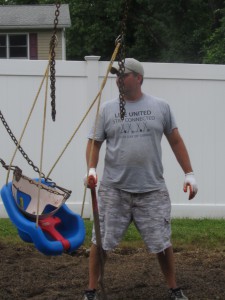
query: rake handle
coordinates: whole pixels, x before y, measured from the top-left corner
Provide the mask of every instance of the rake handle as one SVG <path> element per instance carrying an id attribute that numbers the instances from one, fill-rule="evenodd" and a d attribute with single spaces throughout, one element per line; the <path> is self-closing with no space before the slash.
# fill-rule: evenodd
<path id="1" fill-rule="evenodd" d="M 107 300 L 107 296 L 106 294 L 103 280 L 104 276 L 104 261 L 105 263 L 104 256 L 104 252 L 102 247 L 101 236 L 100 226 L 99 217 L 98 206 L 97 201 L 96 190 L 95 186 L 96 184 L 95 180 L 93 176 L 89 176 L 88 181 L 88 186 L 91 190 L 92 205 L 93 213 L 94 225 L 96 237 L 96 242 L 98 250 L 100 263 L 100 272 L 99 283 L 102 291 L 102 295 L 104 300 Z"/>

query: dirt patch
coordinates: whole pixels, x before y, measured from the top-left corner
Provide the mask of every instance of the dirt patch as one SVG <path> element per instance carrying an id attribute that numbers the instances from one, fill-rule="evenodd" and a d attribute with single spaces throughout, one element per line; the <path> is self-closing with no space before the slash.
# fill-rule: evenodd
<path id="1" fill-rule="evenodd" d="M 87 250 L 83 248 L 79 249 L 76 255 L 71 256 L 66 254 L 54 257 L 45 256 L 37 251 L 32 245 L 23 244 L 18 246 L 10 246 L 0 243 L 0 300 L 6 300 L 11 299 L 15 300 L 20 299 L 49 300 L 62 299 L 71 300 L 82 299 L 83 290 L 86 288 L 88 281 L 88 263 L 89 259 Z M 148 300 L 167 299 L 167 287 L 165 284 L 155 256 L 147 253 L 145 249 L 120 249 L 110 254 L 106 265 L 105 276 L 105 284 L 107 288 L 108 300 Z M 190 300 L 204 300 L 225 299 L 225 252 L 196 250 L 191 252 L 183 251 L 175 251 L 175 256 L 178 282 Z"/>

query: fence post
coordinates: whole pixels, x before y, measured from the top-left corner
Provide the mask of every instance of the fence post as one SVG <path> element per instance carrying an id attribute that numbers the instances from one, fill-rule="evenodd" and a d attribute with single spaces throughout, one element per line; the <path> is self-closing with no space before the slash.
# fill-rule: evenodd
<path id="1" fill-rule="evenodd" d="M 99 62 L 100 56 L 95 56 L 91 55 L 93 56 L 85 56 L 85 59 L 87 63 L 87 107 L 89 107 L 92 102 L 97 94 L 98 93 L 99 85 Z M 88 121 L 89 119 L 88 125 L 91 125 L 95 117 L 96 110 L 96 106 L 95 106 L 90 113 L 89 116 Z"/>

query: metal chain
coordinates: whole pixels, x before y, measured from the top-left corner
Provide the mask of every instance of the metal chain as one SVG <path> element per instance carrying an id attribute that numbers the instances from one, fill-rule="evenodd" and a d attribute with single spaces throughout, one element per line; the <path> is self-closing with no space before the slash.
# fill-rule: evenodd
<path id="1" fill-rule="evenodd" d="M 124 7 L 124 12 L 123 19 L 121 23 L 121 45 L 120 50 L 118 54 L 118 65 L 119 63 L 118 78 L 119 95 L 120 103 L 120 114 L 121 120 L 125 120 L 124 119 L 126 113 L 125 106 L 125 102 L 124 95 L 125 97 L 124 90 L 124 78 L 125 66 L 124 66 L 126 54 L 125 44 L 126 26 L 128 14 L 129 4 L 129 0 L 125 0 Z"/>
<path id="2" fill-rule="evenodd" d="M 56 81 L 55 74 L 55 48 L 57 44 L 57 32 L 58 18 L 60 13 L 59 9 L 61 5 L 59 1 L 57 4 L 56 2 L 56 7 L 54 23 L 54 27 L 53 34 L 50 41 L 50 87 L 51 91 L 50 95 L 52 100 L 51 99 L 52 115 L 52 120 L 55 121 L 56 111 L 56 100 L 55 102 L 56 97 L 55 92 L 56 88 L 55 85 Z"/>
<path id="3" fill-rule="evenodd" d="M 7 170 L 8 170 L 8 166 L 6 164 L 3 159 L 0 158 L 0 162 L 2 165 L 2 167 L 6 169 Z"/>
<path id="4" fill-rule="evenodd" d="M 57 188 L 65 194 L 66 194 L 65 198 L 68 199 L 70 196 L 72 192 L 73 191 L 68 190 L 57 185 L 56 184 L 55 182 L 49 182 L 48 181 L 49 185 L 41 184 L 39 182 L 32 179 L 23 175 L 22 172 L 22 170 L 18 167 L 16 166 L 12 168 L 14 171 L 14 177 L 16 181 L 18 181 L 22 178 L 21 177 L 29 182 L 29 183 L 34 185 L 49 192 L 50 193 L 57 195 L 63 195 L 58 191 L 53 188 Z M 0 159 L 0 162 L 4 164 L 4 161 Z"/>
<path id="5" fill-rule="evenodd" d="M 52 184 L 48 185 L 50 186 L 42 184 L 40 185 L 40 189 L 43 189 L 49 192 L 50 193 L 57 195 L 63 195 L 58 191 L 53 188 L 58 188 L 60 190 L 64 193 L 66 194 L 66 198 L 67 200 L 70 196 L 72 192 L 73 191 L 68 190 L 64 188 L 60 187 L 53 182 L 50 183 Z M 22 175 L 22 177 L 26 180 L 31 184 L 35 185 L 35 186 L 39 187 L 39 183 L 30 178 L 27 177 Z"/>
<path id="6" fill-rule="evenodd" d="M 0 112 L 0 118 L 5 128 L 9 134 L 12 140 L 17 147 L 18 143 L 18 142 L 16 138 L 12 132 L 3 115 L 1 111 Z M 20 145 L 19 144 L 18 149 L 21 153 L 23 156 L 27 161 L 30 166 L 32 166 L 34 171 L 40 174 L 40 171 L 38 167 L 34 165 L 33 161 L 31 160 Z M 1 158 L 0 161 L 2 164 L 2 166 L 8 170 L 7 166 Z M 41 177 L 46 179 L 46 178 L 44 174 L 45 173 L 41 173 Z"/>
<path id="7" fill-rule="evenodd" d="M 46 182 L 46 183 L 50 183 L 50 186 L 42 184 L 39 188 L 44 189 L 51 193 L 58 195 L 61 195 L 61 193 L 54 189 L 54 188 L 58 188 L 58 190 L 60 190 L 64 193 L 66 194 L 66 198 L 67 200 L 70 196 L 72 192 L 73 191 L 64 188 L 60 186 L 56 185 L 56 183 L 52 181 L 48 181 L 51 179 L 48 179 L 44 178 Z M 34 180 L 23 175 L 22 174 L 22 170 L 17 166 L 11 166 L 11 170 L 15 171 L 14 172 L 14 175 L 17 181 L 22 177 L 26 180 L 31 184 L 33 184 L 37 186 L 39 186 L 39 183 Z M 4 168 L 7 170 L 9 169 L 9 165 L 6 164 L 3 159 L 0 158 L 0 162 L 3 168 Z M 53 189 L 49 189 L 52 188 L 53 188 Z"/>

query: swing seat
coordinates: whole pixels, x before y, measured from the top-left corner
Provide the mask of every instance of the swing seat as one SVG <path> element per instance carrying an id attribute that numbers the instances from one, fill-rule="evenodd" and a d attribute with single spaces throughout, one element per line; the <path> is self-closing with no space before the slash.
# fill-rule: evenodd
<path id="1" fill-rule="evenodd" d="M 1 196 L 7 212 L 12 222 L 16 226 L 19 235 L 22 240 L 29 243 L 33 243 L 39 251 L 46 255 L 60 255 L 65 252 L 68 253 L 72 253 L 82 245 L 85 237 L 85 228 L 83 220 L 81 217 L 70 210 L 65 203 L 57 210 L 55 214 L 39 220 L 39 226 L 36 225 L 35 219 L 30 219 L 25 215 L 21 211 L 16 203 L 20 201 L 19 199 L 14 199 L 12 192 L 12 182 L 11 182 L 1 188 Z"/>

